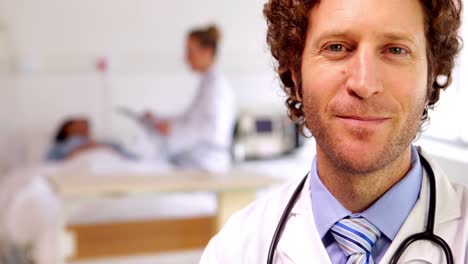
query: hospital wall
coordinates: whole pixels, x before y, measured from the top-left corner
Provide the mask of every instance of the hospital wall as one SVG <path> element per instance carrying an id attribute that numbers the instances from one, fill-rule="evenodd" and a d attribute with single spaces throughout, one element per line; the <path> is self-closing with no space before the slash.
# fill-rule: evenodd
<path id="1" fill-rule="evenodd" d="M 255 0 L 226 1 L 212 0 L 191 1 L 185 0 L 164 1 L 158 0 L 117 1 L 113 0 L 96 1 L 92 0 L 72 1 L 44 0 L 38 1 L 18 0 L 0 0 L 0 124 L 4 139 L 12 137 L 17 144 L 27 144 L 29 159 L 37 159 L 44 150 L 59 122 L 66 116 L 81 114 L 92 118 L 95 133 L 99 138 L 109 137 L 130 142 L 137 126 L 116 112 L 117 106 L 126 106 L 135 111 L 151 110 L 167 115 L 183 111 L 192 98 L 199 77 L 190 72 L 184 60 L 185 39 L 187 31 L 194 27 L 215 23 L 221 28 L 223 37 L 219 54 L 219 65 L 233 86 L 239 107 L 244 108 L 282 109 L 283 98 L 272 68 L 273 63 L 265 43 L 265 24 L 261 13 L 263 1 Z M 98 72 L 97 66 L 98 60 L 105 60 L 109 64 L 107 73 Z"/>

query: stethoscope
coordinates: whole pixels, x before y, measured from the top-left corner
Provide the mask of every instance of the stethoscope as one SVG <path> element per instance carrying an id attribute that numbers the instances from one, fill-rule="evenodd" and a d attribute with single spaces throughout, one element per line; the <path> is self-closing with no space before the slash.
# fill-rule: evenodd
<path id="1" fill-rule="evenodd" d="M 446 257 L 446 264 L 454 264 L 453 255 L 449 245 L 440 237 L 434 234 L 434 226 L 436 203 L 436 189 L 435 176 L 431 166 L 425 158 L 420 153 L 419 155 L 421 162 L 428 175 L 430 192 L 429 201 L 429 209 L 426 230 L 420 233 L 413 234 L 405 239 L 396 250 L 390 261 L 390 264 L 396 264 L 406 249 L 413 243 L 420 240 L 428 240 L 440 246 L 443 250 Z M 268 253 L 267 264 L 273 264 L 274 254 L 281 235 L 292 209 L 297 201 L 305 184 L 307 178 L 307 174 L 302 180 L 293 193 L 280 219 L 272 239 Z"/>

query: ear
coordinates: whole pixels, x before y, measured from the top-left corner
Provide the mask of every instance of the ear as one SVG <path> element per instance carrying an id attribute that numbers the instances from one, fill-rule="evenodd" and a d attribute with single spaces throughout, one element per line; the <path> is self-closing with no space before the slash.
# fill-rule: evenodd
<path id="1" fill-rule="evenodd" d="M 292 80 L 294 84 L 294 89 L 295 95 L 298 101 L 302 103 L 302 96 L 299 90 L 300 90 L 300 85 L 298 81 L 296 72 L 294 70 L 290 69 L 291 75 Z"/>

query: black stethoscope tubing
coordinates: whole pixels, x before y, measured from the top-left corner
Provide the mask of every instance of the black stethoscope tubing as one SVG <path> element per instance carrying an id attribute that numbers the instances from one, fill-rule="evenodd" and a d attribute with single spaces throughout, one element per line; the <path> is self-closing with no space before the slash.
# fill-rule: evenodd
<path id="1" fill-rule="evenodd" d="M 453 254 L 448 244 L 440 237 L 434 234 L 434 227 L 436 204 L 436 187 L 434 171 L 427 160 L 420 154 L 419 156 L 424 169 L 426 170 L 428 176 L 430 193 L 429 200 L 429 207 L 426 230 L 420 233 L 413 234 L 405 239 L 399 246 L 390 260 L 390 264 L 396 264 L 406 249 L 413 243 L 420 240 L 427 240 L 433 242 L 441 247 L 446 257 L 447 264 L 453 264 Z M 267 264 L 273 264 L 274 254 L 281 235 L 286 224 L 289 216 L 303 189 L 308 175 L 306 175 L 301 181 L 293 193 L 284 210 L 273 236 L 269 249 L 267 260 Z"/>

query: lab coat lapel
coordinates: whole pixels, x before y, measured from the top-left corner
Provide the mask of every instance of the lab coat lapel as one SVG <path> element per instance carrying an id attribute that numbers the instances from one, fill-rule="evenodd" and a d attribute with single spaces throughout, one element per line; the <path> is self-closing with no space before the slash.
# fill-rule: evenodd
<path id="1" fill-rule="evenodd" d="M 460 201 L 448 179 L 434 162 L 428 157 L 426 153 L 420 150 L 422 155 L 428 160 L 434 172 L 436 181 L 436 194 L 437 192 L 436 203 L 435 232 L 437 234 L 438 225 L 457 219 L 461 216 L 460 205 Z M 423 232 L 426 226 L 429 203 L 429 189 L 426 169 L 424 172 L 421 188 L 420 196 L 414 207 L 387 251 L 384 257 L 382 258 L 381 263 L 388 263 L 401 243 L 409 236 L 413 234 Z M 414 261 L 425 261 L 429 263 L 439 263 L 443 260 L 444 256 L 441 249 L 437 246 L 430 242 L 424 240 L 413 243 L 405 252 L 398 263 L 408 263 Z"/>
<path id="2" fill-rule="evenodd" d="M 293 209 L 289 217 L 288 223 L 285 228 L 282 235 L 277 249 L 278 257 L 278 263 L 284 263 L 307 264 L 313 263 L 328 264 L 332 264 L 327 252 L 323 245 L 322 241 L 316 229 L 312 212 L 312 205 L 309 193 L 310 179 L 309 176 L 305 183 L 304 189 L 302 190 L 301 195 Z"/>

